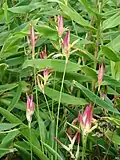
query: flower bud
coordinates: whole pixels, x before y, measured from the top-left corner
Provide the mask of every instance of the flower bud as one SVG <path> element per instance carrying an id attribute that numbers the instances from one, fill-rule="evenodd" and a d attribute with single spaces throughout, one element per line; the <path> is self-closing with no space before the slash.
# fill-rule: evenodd
<path id="1" fill-rule="evenodd" d="M 34 53 L 36 41 L 35 38 L 35 34 L 34 29 L 32 24 L 30 24 L 30 38 L 32 49 L 32 57 L 34 60 Z"/>
<path id="2" fill-rule="evenodd" d="M 101 86 L 104 74 L 105 68 L 103 62 L 100 66 L 99 64 L 98 77 L 98 92 L 100 90 L 100 86 Z"/>
<path id="3" fill-rule="evenodd" d="M 35 106 L 33 100 L 33 96 L 31 94 L 30 98 L 28 95 L 27 98 L 27 102 L 26 113 L 26 117 L 28 122 L 31 123 L 32 119 L 32 116 L 34 112 L 35 108 Z"/>
<path id="4" fill-rule="evenodd" d="M 65 37 L 64 37 L 62 46 L 64 54 L 66 55 L 67 54 L 68 55 L 70 51 L 70 29 L 69 29 Z"/>
<path id="5" fill-rule="evenodd" d="M 91 128 L 93 115 L 91 114 L 93 114 L 92 109 L 92 105 L 90 104 L 88 105 L 87 106 L 84 112 L 83 117 L 79 112 L 78 117 L 78 121 L 80 124 L 83 131 L 84 136 L 85 135 L 89 132 L 90 128 Z"/>
<path id="6" fill-rule="evenodd" d="M 50 77 L 51 74 L 50 74 L 52 70 L 50 69 L 45 69 L 43 72 L 44 81 L 44 85 L 46 85 L 47 82 L 49 77 Z"/>
<path id="7" fill-rule="evenodd" d="M 58 35 L 61 36 L 62 36 L 63 32 L 64 32 L 63 21 L 63 17 L 62 16 L 58 16 Z"/>
<path id="8" fill-rule="evenodd" d="M 43 59 L 47 58 L 46 48 L 45 47 L 44 52 L 43 50 L 40 54 L 40 58 Z"/>

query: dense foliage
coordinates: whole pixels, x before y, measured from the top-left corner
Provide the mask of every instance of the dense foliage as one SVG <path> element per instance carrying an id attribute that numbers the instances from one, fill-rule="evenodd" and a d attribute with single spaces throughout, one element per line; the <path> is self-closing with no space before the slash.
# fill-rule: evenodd
<path id="1" fill-rule="evenodd" d="M 46 160 L 68 160 L 72 159 L 93 160 L 119 160 L 120 158 L 120 96 L 120 8 L 120 4 L 119 0 L 0 0 L 0 91 L 0 157 L 1 159 Z"/>

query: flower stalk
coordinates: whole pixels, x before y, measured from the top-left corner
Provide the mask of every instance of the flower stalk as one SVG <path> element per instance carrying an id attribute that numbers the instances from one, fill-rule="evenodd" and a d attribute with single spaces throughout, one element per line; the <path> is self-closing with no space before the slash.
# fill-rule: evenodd
<path id="1" fill-rule="evenodd" d="M 33 100 L 33 95 L 30 96 L 30 98 L 27 94 L 27 103 L 26 112 L 26 116 L 28 123 L 29 130 L 30 142 L 31 143 L 30 146 L 31 156 L 31 160 L 32 160 L 32 144 L 31 131 L 31 127 L 32 115 L 33 115 L 35 110 L 35 106 Z"/>
<path id="2" fill-rule="evenodd" d="M 51 120 L 52 120 L 52 116 L 48 102 L 46 97 L 44 89 L 46 84 L 47 84 L 48 80 L 51 75 L 51 72 L 52 70 L 48 68 L 44 69 L 42 72 L 42 76 L 41 74 L 37 74 L 37 80 L 38 86 L 41 90 L 44 96 L 44 100 L 45 99 L 49 114 Z M 47 58 L 46 48 L 45 46 L 44 52 L 43 50 L 40 54 L 40 58 L 43 59 Z"/>
<path id="3" fill-rule="evenodd" d="M 68 48 L 70 45 L 69 46 L 70 38 L 70 30 L 69 30 L 63 41 L 62 48 L 63 46 L 63 54 L 64 54 L 66 58 L 63 74 L 62 81 L 60 91 L 58 105 L 57 117 L 56 132 L 56 139 L 58 136 L 58 127 L 59 117 L 60 107 L 62 95 L 63 86 L 65 77 L 65 75 L 67 67 L 68 60 L 69 56 L 66 55 L 66 50 L 68 54 Z M 57 149 L 57 143 L 56 145 L 56 151 Z"/>

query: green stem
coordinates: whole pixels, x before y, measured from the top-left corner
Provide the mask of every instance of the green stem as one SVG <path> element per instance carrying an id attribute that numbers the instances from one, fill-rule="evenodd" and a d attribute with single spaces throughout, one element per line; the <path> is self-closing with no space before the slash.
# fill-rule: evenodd
<path id="1" fill-rule="evenodd" d="M 82 138 L 83 145 L 82 150 L 82 160 L 84 160 L 85 156 L 86 146 L 87 138 L 88 137 L 83 135 Z"/>
<path id="2" fill-rule="evenodd" d="M 60 92 L 58 104 L 57 118 L 56 131 L 56 139 L 58 136 L 58 126 L 59 118 L 60 106 L 62 95 L 63 86 L 65 77 L 66 70 L 68 61 L 67 57 L 66 59 L 65 66 L 64 65 L 64 70 L 63 74 L 61 87 Z M 56 148 L 55 146 L 57 152 L 57 142 L 56 144 Z"/>
<path id="3" fill-rule="evenodd" d="M 54 100 L 52 98 L 52 117 L 54 117 L 54 111 L 53 113 L 54 104 Z M 55 84 L 56 72 L 55 72 L 54 76 L 53 89 L 55 89 Z"/>
<path id="4" fill-rule="evenodd" d="M 31 130 L 31 122 L 28 122 L 29 131 L 30 139 L 30 146 L 31 156 L 31 160 L 32 160 L 32 143 Z"/>
<path id="5" fill-rule="evenodd" d="M 52 116 L 48 102 L 45 94 L 43 93 L 45 101 L 46 101 L 46 103 L 48 110 L 50 118 L 52 121 Z"/>
<path id="6" fill-rule="evenodd" d="M 40 117 L 39 111 L 38 98 L 37 86 L 36 75 L 36 69 L 34 65 L 34 74 L 35 86 L 36 100 L 36 102 L 37 114 L 36 113 L 37 117 L 38 124 L 39 130 L 40 139 L 42 142 L 42 136 L 41 131 L 40 122 L 39 115 Z M 41 142 L 42 151 L 44 152 L 43 144 Z"/>

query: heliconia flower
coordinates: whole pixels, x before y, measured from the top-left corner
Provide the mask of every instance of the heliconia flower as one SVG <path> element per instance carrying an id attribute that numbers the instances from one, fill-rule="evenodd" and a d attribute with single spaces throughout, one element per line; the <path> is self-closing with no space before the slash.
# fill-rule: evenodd
<path id="1" fill-rule="evenodd" d="M 46 69 L 43 71 L 43 75 L 44 77 L 48 77 L 48 76 L 51 71 L 51 69 Z"/>
<path id="2" fill-rule="evenodd" d="M 105 68 L 103 62 L 100 66 L 99 64 L 98 77 L 98 92 L 100 90 L 100 86 L 101 86 L 104 74 Z"/>
<path id="3" fill-rule="evenodd" d="M 58 16 L 58 35 L 61 36 L 62 35 L 64 31 L 63 22 L 63 17 L 62 16 Z"/>
<path id="4" fill-rule="evenodd" d="M 32 121 L 32 116 L 34 112 L 35 108 L 35 106 L 33 100 L 33 96 L 31 94 L 30 98 L 28 95 L 27 97 L 27 101 L 26 114 L 27 121 L 30 122 Z"/>
<path id="5" fill-rule="evenodd" d="M 32 24 L 30 24 L 30 38 L 32 49 L 32 56 L 34 59 L 34 53 L 36 41 L 35 39 L 35 35 L 34 28 Z"/>
<path id="6" fill-rule="evenodd" d="M 66 35 L 63 40 L 62 47 L 65 54 L 68 54 L 70 50 L 70 29 L 69 29 Z"/>
<path id="7" fill-rule="evenodd" d="M 92 106 L 90 103 L 89 106 L 88 104 L 85 110 L 83 115 L 79 114 L 81 113 L 79 111 L 78 118 L 78 122 L 80 123 L 81 127 L 82 130 L 84 135 L 86 135 L 89 131 L 91 129 L 92 121 L 93 117 Z"/>
<path id="8" fill-rule="evenodd" d="M 46 48 L 45 47 L 44 52 L 43 50 L 40 54 L 40 58 L 43 59 L 47 58 Z"/>
<path id="9" fill-rule="evenodd" d="M 42 75 L 39 75 L 39 77 L 41 77 L 43 79 L 44 83 L 42 84 L 42 81 L 41 84 L 39 83 L 39 78 L 37 77 L 37 79 L 39 86 L 42 90 L 44 92 L 44 87 L 46 84 L 48 80 L 49 77 L 50 77 L 51 74 L 50 74 L 52 70 L 48 68 L 45 69 L 42 71 Z M 44 50 L 45 50 L 40 53 L 40 58 L 43 59 L 47 58 L 46 46 Z M 42 86 L 41 86 L 42 85 Z"/>

